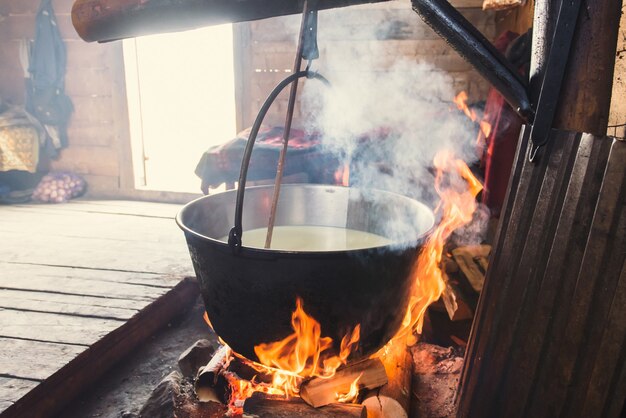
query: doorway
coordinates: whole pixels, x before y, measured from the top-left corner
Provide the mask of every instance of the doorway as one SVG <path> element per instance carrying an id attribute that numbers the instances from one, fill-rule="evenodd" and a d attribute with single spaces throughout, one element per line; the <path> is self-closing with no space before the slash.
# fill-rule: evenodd
<path id="1" fill-rule="evenodd" d="M 174 192 L 200 192 L 200 179 L 193 173 L 196 165 L 204 151 L 211 146 L 223 143 L 233 138 L 236 133 L 236 120 L 233 45 L 233 28 L 231 23 L 183 32 L 154 35 L 125 40 L 123 45 L 135 188 Z"/>

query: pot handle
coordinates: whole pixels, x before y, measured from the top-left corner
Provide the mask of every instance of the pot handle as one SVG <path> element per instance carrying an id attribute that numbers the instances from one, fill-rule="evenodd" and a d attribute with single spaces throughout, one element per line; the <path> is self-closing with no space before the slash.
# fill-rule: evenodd
<path id="1" fill-rule="evenodd" d="M 242 216 L 245 187 L 248 169 L 253 147 L 257 137 L 260 128 L 266 114 L 276 98 L 282 91 L 286 87 L 292 83 L 304 77 L 311 79 L 318 79 L 328 86 L 330 85 L 327 79 L 318 73 L 307 69 L 292 74 L 279 83 L 272 91 L 263 104 L 252 126 L 244 152 L 241 166 L 237 192 L 235 210 L 235 225 L 230 231 L 228 241 L 228 245 L 232 248 L 234 252 L 238 251 L 242 245 Z"/>

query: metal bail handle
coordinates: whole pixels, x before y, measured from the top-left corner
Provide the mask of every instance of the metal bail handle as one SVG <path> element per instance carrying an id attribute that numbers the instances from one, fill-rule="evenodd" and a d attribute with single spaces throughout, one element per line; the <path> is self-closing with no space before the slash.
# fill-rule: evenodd
<path id="1" fill-rule="evenodd" d="M 242 245 L 242 216 L 245 188 L 249 163 L 258 132 L 267 113 L 276 98 L 282 91 L 287 86 L 301 78 L 316 79 L 322 81 L 324 85 L 329 86 L 330 84 L 326 78 L 316 72 L 306 70 L 294 73 L 287 77 L 276 86 L 264 102 L 252 126 L 250 134 L 245 148 L 240 171 L 235 209 L 235 225 L 230 231 L 228 240 L 228 244 L 233 250 L 233 252 L 238 252 Z"/>

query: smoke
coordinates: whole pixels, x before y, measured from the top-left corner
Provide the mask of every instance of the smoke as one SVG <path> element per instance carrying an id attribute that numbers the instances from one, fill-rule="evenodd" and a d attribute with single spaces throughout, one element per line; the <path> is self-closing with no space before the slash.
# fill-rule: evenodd
<path id="1" fill-rule="evenodd" d="M 477 158 L 475 126 L 451 103 L 455 95 L 454 80 L 450 75 L 432 65 L 403 53 L 402 42 L 406 45 L 412 41 L 397 41 L 398 22 L 391 24 L 383 16 L 377 24 L 350 24 L 352 17 L 349 9 L 320 12 L 319 31 L 320 59 L 313 62 L 312 69 L 318 71 L 331 82 L 330 89 L 316 81 L 305 82 L 301 98 L 301 106 L 307 124 L 306 129 L 322 133 L 324 147 L 350 168 L 350 185 L 360 188 L 364 194 L 370 189 L 381 189 L 418 199 L 433 209 L 438 200 L 433 188 L 434 181 L 432 163 L 434 155 L 443 148 L 453 149 L 457 157 L 471 165 Z M 404 24 L 423 25 L 416 14 L 411 14 L 412 21 Z M 399 222 L 398 229 L 405 228 L 408 220 Z M 420 41 L 414 41 L 418 48 Z"/>

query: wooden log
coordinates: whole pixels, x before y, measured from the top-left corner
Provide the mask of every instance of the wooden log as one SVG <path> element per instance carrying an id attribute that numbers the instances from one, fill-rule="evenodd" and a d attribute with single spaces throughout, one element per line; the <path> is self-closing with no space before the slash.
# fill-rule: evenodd
<path id="1" fill-rule="evenodd" d="M 473 245 L 455 248 L 452 252 L 453 257 L 459 267 L 459 268 L 473 289 L 478 293 L 482 291 L 488 258 L 491 251 L 491 245 Z"/>
<path id="2" fill-rule="evenodd" d="M 196 394 L 199 400 L 203 402 L 213 401 L 227 404 L 231 393 L 228 380 L 224 375 L 232 354 L 231 349 L 227 346 L 221 346 L 215 353 L 207 365 L 200 369 L 194 385 Z"/>
<path id="3" fill-rule="evenodd" d="M 243 403 L 244 415 L 248 415 L 260 418 L 341 418 L 365 418 L 369 416 L 365 406 L 357 404 L 342 404 L 336 403 L 327 405 L 320 408 L 314 408 L 309 405 L 299 398 L 286 399 L 279 397 L 267 395 L 260 393 L 255 393 Z"/>
<path id="4" fill-rule="evenodd" d="M 254 379 L 257 382 L 267 383 L 271 383 L 273 379 L 271 375 L 258 370 L 251 366 L 250 364 L 236 356 L 233 356 L 227 368 L 227 371 L 233 373 L 238 377 L 242 379 L 250 381 Z"/>
<path id="5" fill-rule="evenodd" d="M 338 370 L 334 376 L 330 378 L 314 378 L 303 383 L 300 389 L 300 395 L 306 403 L 317 408 L 337 401 L 337 394 L 347 394 L 355 380 L 358 379 L 358 385 L 359 389 L 373 389 L 382 386 L 388 382 L 387 376 L 384 365 L 380 359 L 368 359 L 357 363 L 351 364 L 343 368 Z"/>
<path id="6" fill-rule="evenodd" d="M 290 0 L 240 0 L 236 1 L 212 0 L 76 0 L 72 8 L 72 22 L 81 38 L 89 42 L 96 41 L 103 42 L 144 35 L 167 32 L 172 32 L 231 22 L 239 22 L 292 14 L 301 13 L 302 9 L 301 2 Z M 318 10 L 361 4 L 380 2 L 389 0 L 320 0 L 318 4 Z"/>
<path id="7" fill-rule="evenodd" d="M 453 282 L 449 279 L 444 272 L 444 276 L 446 281 L 445 288 L 442 294 L 441 299 L 451 321 L 460 321 L 474 318 L 473 317 L 474 309 L 466 299 L 461 289 Z"/>
<path id="8" fill-rule="evenodd" d="M 377 389 L 368 391 L 362 404 L 366 406 L 368 413 L 368 418 L 408 418 L 410 411 L 411 383 L 412 377 L 412 357 L 406 345 L 402 340 L 389 345 L 387 352 L 381 357 L 388 377 L 388 383 Z"/>

